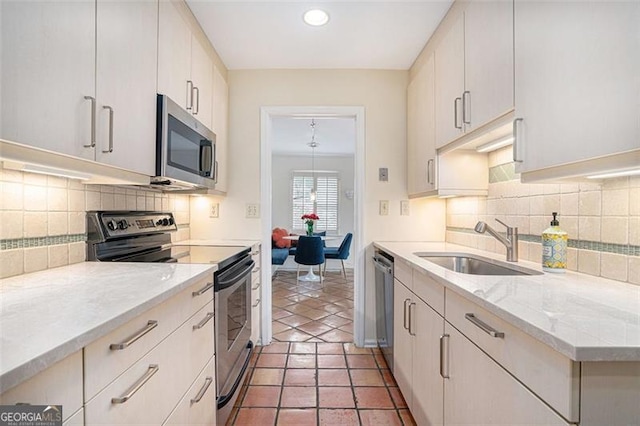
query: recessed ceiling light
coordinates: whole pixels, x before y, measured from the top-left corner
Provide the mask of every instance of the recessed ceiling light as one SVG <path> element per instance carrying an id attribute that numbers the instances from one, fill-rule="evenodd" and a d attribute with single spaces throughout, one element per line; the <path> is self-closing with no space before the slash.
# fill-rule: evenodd
<path id="1" fill-rule="evenodd" d="M 313 9 L 306 12 L 303 17 L 305 23 L 312 26 L 321 26 L 326 24 L 329 20 L 329 15 L 325 11 L 318 9 Z"/>

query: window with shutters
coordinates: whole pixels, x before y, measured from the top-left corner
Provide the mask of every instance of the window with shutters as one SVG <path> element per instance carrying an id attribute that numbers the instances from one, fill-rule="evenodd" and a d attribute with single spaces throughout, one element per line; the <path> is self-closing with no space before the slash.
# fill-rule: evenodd
<path id="1" fill-rule="evenodd" d="M 328 172 L 316 171 L 315 176 L 310 172 L 294 171 L 292 174 L 291 184 L 292 192 L 292 228 L 295 233 L 304 233 L 304 222 L 300 219 L 302 215 L 309 213 L 315 213 L 321 218 L 316 223 L 314 228 L 316 232 L 327 231 L 338 231 L 338 212 L 339 176 L 337 172 Z M 316 190 L 316 199 L 314 202 L 311 197 L 311 191 L 314 186 L 314 179 Z"/>

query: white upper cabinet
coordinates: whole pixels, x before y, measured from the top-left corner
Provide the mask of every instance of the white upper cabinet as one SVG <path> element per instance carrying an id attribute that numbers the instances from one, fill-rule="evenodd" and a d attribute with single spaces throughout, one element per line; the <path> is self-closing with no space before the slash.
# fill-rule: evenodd
<path id="1" fill-rule="evenodd" d="M 640 150 L 640 1 L 604 2 L 533 2 L 516 0 L 515 5 L 515 61 L 516 141 L 514 145 L 514 159 L 518 161 L 516 170 L 526 179 L 525 173 L 636 150 L 635 155 L 622 155 L 608 167 L 624 166 L 626 160 L 637 167 Z M 564 168 L 554 175 L 560 177 L 576 172 L 583 174 L 599 170 L 599 165 L 594 163 L 581 170 Z"/>
<path id="2" fill-rule="evenodd" d="M 512 110 L 514 106 L 513 33 L 513 1 L 493 1 L 471 2 L 465 12 L 465 89 L 463 103 L 465 109 L 463 113 L 466 133 L 473 130 Z"/>
<path id="3" fill-rule="evenodd" d="M 214 66 L 213 91 L 213 102 L 212 129 L 216 136 L 216 170 L 215 177 L 216 181 L 215 190 L 222 192 L 226 192 L 228 175 L 227 170 L 229 146 L 228 145 L 228 101 L 229 99 L 228 86 L 223 76 L 218 68 Z"/>
<path id="4" fill-rule="evenodd" d="M 435 93 L 436 135 L 436 147 L 440 148 L 463 134 L 462 99 L 464 88 L 464 18 L 462 14 L 453 24 L 436 48 L 435 55 L 435 65 L 436 87 Z"/>
<path id="5" fill-rule="evenodd" d="M 484 1 L 470 2 L 465 11 L 446 27 L 446 32 L 436 47 L 436 147 L 440 148 L 468 133 L 488 124 L 512 111 L 514 102 L 513 71 L 513 5 L 511 1 L 493 1 Z"/>
<path id="6" fill-rule="evenodd" d="M 35 2 L 31 1 L 13 2 L 1 1 L 0 6 L 0 49 L 1 55 L 0 82 L 0 138 L 88 159 L 94 159 L 91 122 L 92 103 L 85 96 L 95 97 L 95 7 L 93 2 Z"/>
<path id="7" fill-rule="evenodd" d="M 213 98 L 213 63 L 205 48 L 191 30 L 190 26 L 177 3 L 162 0 L 159 7 L 158 72 L 158 82 L 157 89 L 158 93 L 165 94 L 192 114 L 203 124 L 208 128 L 212 128 Z"/>
<path id="8" fill-rule="evenodd" d="M 166 1 L 160 1 L 159 8 L 159 25 L 158 32 L 159 38 L 158 43 L 159 47 L 158 54 L 158 93 L 166 95 L 185 109 L 190 108 L 191 96 L 191 51 L 191 32 L 188 24 L 177 9 L 174 2 Z"/>
<path id="9" fill-rule="evenodd" d="M 436 158 L 435 135 L 434 72 L 434 58 L 431 54 L 427 60 L 414 76 L 407 89 L 407 140 L 408 192 L 412 196 L 435 190 L 435 175 Z"/>
<path id="10" fill-rule="evenodd" d="M 96 155 L 98 161 L 149 175 L 155 175 L 156 97 L 158 3 L 149 1 L 119 2 L 100 0 L 97 3 L 97 67 L 96 92 L 98 104 L 97 118 L 98 128 Z"/>

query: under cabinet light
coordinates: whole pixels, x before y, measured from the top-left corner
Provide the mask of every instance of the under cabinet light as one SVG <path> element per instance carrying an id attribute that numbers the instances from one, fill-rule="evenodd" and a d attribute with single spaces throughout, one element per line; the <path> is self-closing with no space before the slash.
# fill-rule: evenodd
<path id="1" fill-rule="evenodd" d="M 458 196 L 456 195 L 442 195 L 437 198 L 443 199 L 454 198 Z"/>
<path id="2" fill-rule="evenodd" d="M 476 151 L 482 153 L 493 151 L 506 146 L 513 144 L 514 138 L 510 136 L 505 138 L 492 141 L 485 144 L 481 145 L 476 148 Z"/>
<path id="3" fill-rule="evenodd" d="M 628 176 L 640 175 L 640 169 L 632 169 L 628 170 L 613 172 L 609 172 L 595 175 L 587 176 L 587 179 L 603 179 Z"/>
<path id="4" fill-rule="evenodd" d="M 47 175 L 82 180 L 89 180 L 92 176 L 88 174 L 78 172 L 70 170 L 31 164 L 27 164 L 4 161 L 2 166 L 8 169 L 31 173 Z"/>

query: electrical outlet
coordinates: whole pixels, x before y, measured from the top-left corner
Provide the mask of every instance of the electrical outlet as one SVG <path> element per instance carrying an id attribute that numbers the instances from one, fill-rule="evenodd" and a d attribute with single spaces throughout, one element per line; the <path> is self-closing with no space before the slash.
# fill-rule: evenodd
<path id="1" fill-rule="evenodd" d="M 379 205 L 379 213 L 381 216 L 385 216 L 389 214 L 389 201 L 387 200 L 380 200 Z"/>
<path id="2" fill-rule="evenodd" d="M 383 182 L 387 182 L 388 180 L 388 168 L 379 168 L 379 181 Z"/>
<path id="3" fill-rule="evenodd" d="M 212 218 L 218 218 L 219 216 L 219 203 L 211 203 L 210 206 L 210 212 L 209 217 Z"/>
<path id="4" fill-rule="evenodd" d="M 400 215 L 405 216 L 409 216 L 410 212 L 409 205 L 409 200 L 401 200 L 400 205 Z"/>
<path id="5" fill-rule="evenodd" d="M 259 204 L 246 204 L 246 218 L 259 218 L 260 216 L 260 208 Z"/>

